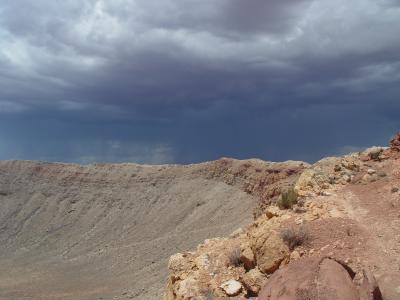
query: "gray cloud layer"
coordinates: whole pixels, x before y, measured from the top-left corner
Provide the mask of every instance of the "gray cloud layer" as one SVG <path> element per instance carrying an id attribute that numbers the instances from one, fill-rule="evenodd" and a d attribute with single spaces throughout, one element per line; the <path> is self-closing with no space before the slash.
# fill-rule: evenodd
<path id="1" fill-rule="evenodd" d="M 313 160 L 323 155 L 337 153 L 345 149 L 383 142 L 399 127 L 400 63 L 400 6 L 397 1 L 379 0 L 325 0 L 321 1 L 267 0 L 186 0 L 48 1 L 6 1 L 0 2 L 0 126 L 0 158 L 40 158 L 54 160 L 81 161 L 105 160 L 110 161 L 133 160 L 144 162 L 188 162 L 227 156 L 243 157 L 256 156 L 266 159 L 284 159 L 293 158 Z"/>

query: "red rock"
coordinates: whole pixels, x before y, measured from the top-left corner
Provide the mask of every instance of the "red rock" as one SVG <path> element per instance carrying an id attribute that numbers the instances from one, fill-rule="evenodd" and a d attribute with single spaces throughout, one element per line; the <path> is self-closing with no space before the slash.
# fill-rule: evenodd
<path id="1" fill-rule="evenodd" d="M 339 263 L 332 259 L 324 257 L 314 257 L 310 258 L 301 259 L 274 273 L 262 289 L 258 297 L 259 300 L 287 300 L 308 299 L 331 300 L 335 299 L 348 300 L 359 300 L 361 295 L 363 296 L 362 300 L 381 300 L 381 298 L 371 298 L 373 294 L 380 295 L 379 289 L 376 283 L 370 275 L 369 279 L 365 279 L 365 283 L 359 287 L 354 283 L 348 271 Z"/>
<path id="2" fill-rule="evenodd" d="M 390 141 L 390 148 L 393 150 L 400 151 L 400 133 L 397 133 L 394 138 Z"/>

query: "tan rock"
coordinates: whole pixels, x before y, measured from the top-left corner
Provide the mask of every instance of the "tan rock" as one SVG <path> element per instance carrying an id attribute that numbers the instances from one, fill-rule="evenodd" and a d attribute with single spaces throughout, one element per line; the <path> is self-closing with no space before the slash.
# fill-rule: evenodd
<path id="1" fill-rule="evenodd" d="M 360 165 L 357 157 L 353 156 L 345 156 L 341 161 L 341 166 L 348 170 L 355 171 L 359 171 Z"/>
<path id="2" fill-rule="evenodd" d="M 282 240 L 279 234 L 273 231 L 266 241 L 261 244 L 256 245 L 256 260 L 259 268 L 262 273 L 270 274 L 277 270 L 283 261 L 287 259 L 289 255 L 289 250 Z"/>
<path id="3" fill-rule="evenodd" d="M 180 253 L 178 253 L 171 256 L 168 263 L 168 268 L 172 271 L 179 271 L 184 269 L 186 261 L 184 254 Z"/>
<path id="4" fill-rule="evenodd" d="M 296 183 L 294 188 L 297 193 L 301 196 L 306 196 L 308 192 L 313 191 L 314 189 L 316 184 L 314 179 L 316 174 L 315 170 L 309 169 L 303 172 L 300 177 Z"/>
<path id="5" fill-rule="evenodd" d="M 321 194 L 324 189 L 329 189 L 330 185 L 331 180 L 330 180 L 328 175 L 324 172 L 312 169 L 306 169 L 300 176 L 296 183 L 294 188 L 298 195 L 304 197 L 312 196 Z"/>
<path id="6" fill-rule="evenodd" d="M 229 237 L 234 238 L 239 236 L 244 233 L 244 230 L 241 228 L 239 228 L 237 229 L 229 235 Z"/>
<path id="7" fill-rule="evenodd" d="M 195 259 L 195 263 L 198 268 L 201 269 L 207 269 L 209 266 L 210 265 L 209 258 L 208 254 L 203 254 L 201 255 Z"/>
<path id="8" fill-rule="evenodd" d="M 254 254 L 251 248 L 249 247 L 247 247 L 242 250 L 241 249 L 240 260 L 242 262 L 245 269 L 248 270 L 253 269 L 255 266 L 255 259 Z"/>
<path id="9" fill-rule="evenodd" d="M 296 260 L 300 258 L 300 254 L 299 252 L 295 250 L 296 251 L 293 251 L 290 255 L 290 261 L 292 261 Z"/>
<path id="10" fill-rule="evenodd" d="M 182 300 L 186 299 L 190 299 L 200 294 L 200 290 L 198 284 L 198 283 L 194 278 L 190 277 L 189 277 L 185 279 L 176 283 L 174 287 L 174 293 L 176 296 L 175 300 L 176 299 L 182 299 Z"/>
<path id="11" fill-rule="evenodd" d="M 249 291 L 254 294 L 258 294 L 261 289 L 267 281 L 267 277 L 262 273 L 260 271 L 258 268 L 255 268 L 246 273 L 242 276 L 241 281 L 244 287 L 247 291 Z"/>

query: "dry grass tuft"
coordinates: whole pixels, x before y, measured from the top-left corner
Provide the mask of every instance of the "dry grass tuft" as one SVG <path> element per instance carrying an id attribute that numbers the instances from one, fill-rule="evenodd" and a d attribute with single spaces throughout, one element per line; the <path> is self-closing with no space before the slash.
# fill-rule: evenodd
<path id="1" fill-rule="evenodd" d="M 291 250 L 296 249 L 295 248 L 304 244 L 308 241 L 309 237 L 309 236 L 306 230 L 302 225 L 300 228 L 298 228 L 290 227 L 282 230 L 281 233 L 281 237 L 283 241 L 284 241 L 289 248 Z"/>

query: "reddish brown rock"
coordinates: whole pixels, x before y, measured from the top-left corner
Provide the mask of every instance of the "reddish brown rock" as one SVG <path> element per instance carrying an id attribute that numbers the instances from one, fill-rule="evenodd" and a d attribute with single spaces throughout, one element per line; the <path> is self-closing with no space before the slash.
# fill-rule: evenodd
<path id="1" fill-rule="evenodd" d="M 400 151 L 400 133 L 397 133 L 394 138 L 390 141 L 390 148 L 393 150 Z"/>
<path id="2" fill-rule="evenodd" d="M 363 274 L 363 280 L 359 288 L 360 300 L 382 300 L 383 298 L 380 290 L 376 280 L 372 273 L 368 271 L 364 271 Z"/>
<path id="3" fill-rule="evenodd" d="M 313 257 L 311 258 L 301 259 L 274 273 L 267 283 L 262 289 L 258 298 L 260 300 L 289 300 L 308 299 L 331 300 L 335 299 L 348 300 L 359 300 L 361 294 L 364 300 L 379 300 L 382 298 L 372 298 L 367 296 L 380 293 L 375 281 L 370 277 L 364 281 L 363 285 L 359 287 L 353 282 L 352 278 L 346 269 L 339 263 L 329 258 L 323 257 Z"/>

